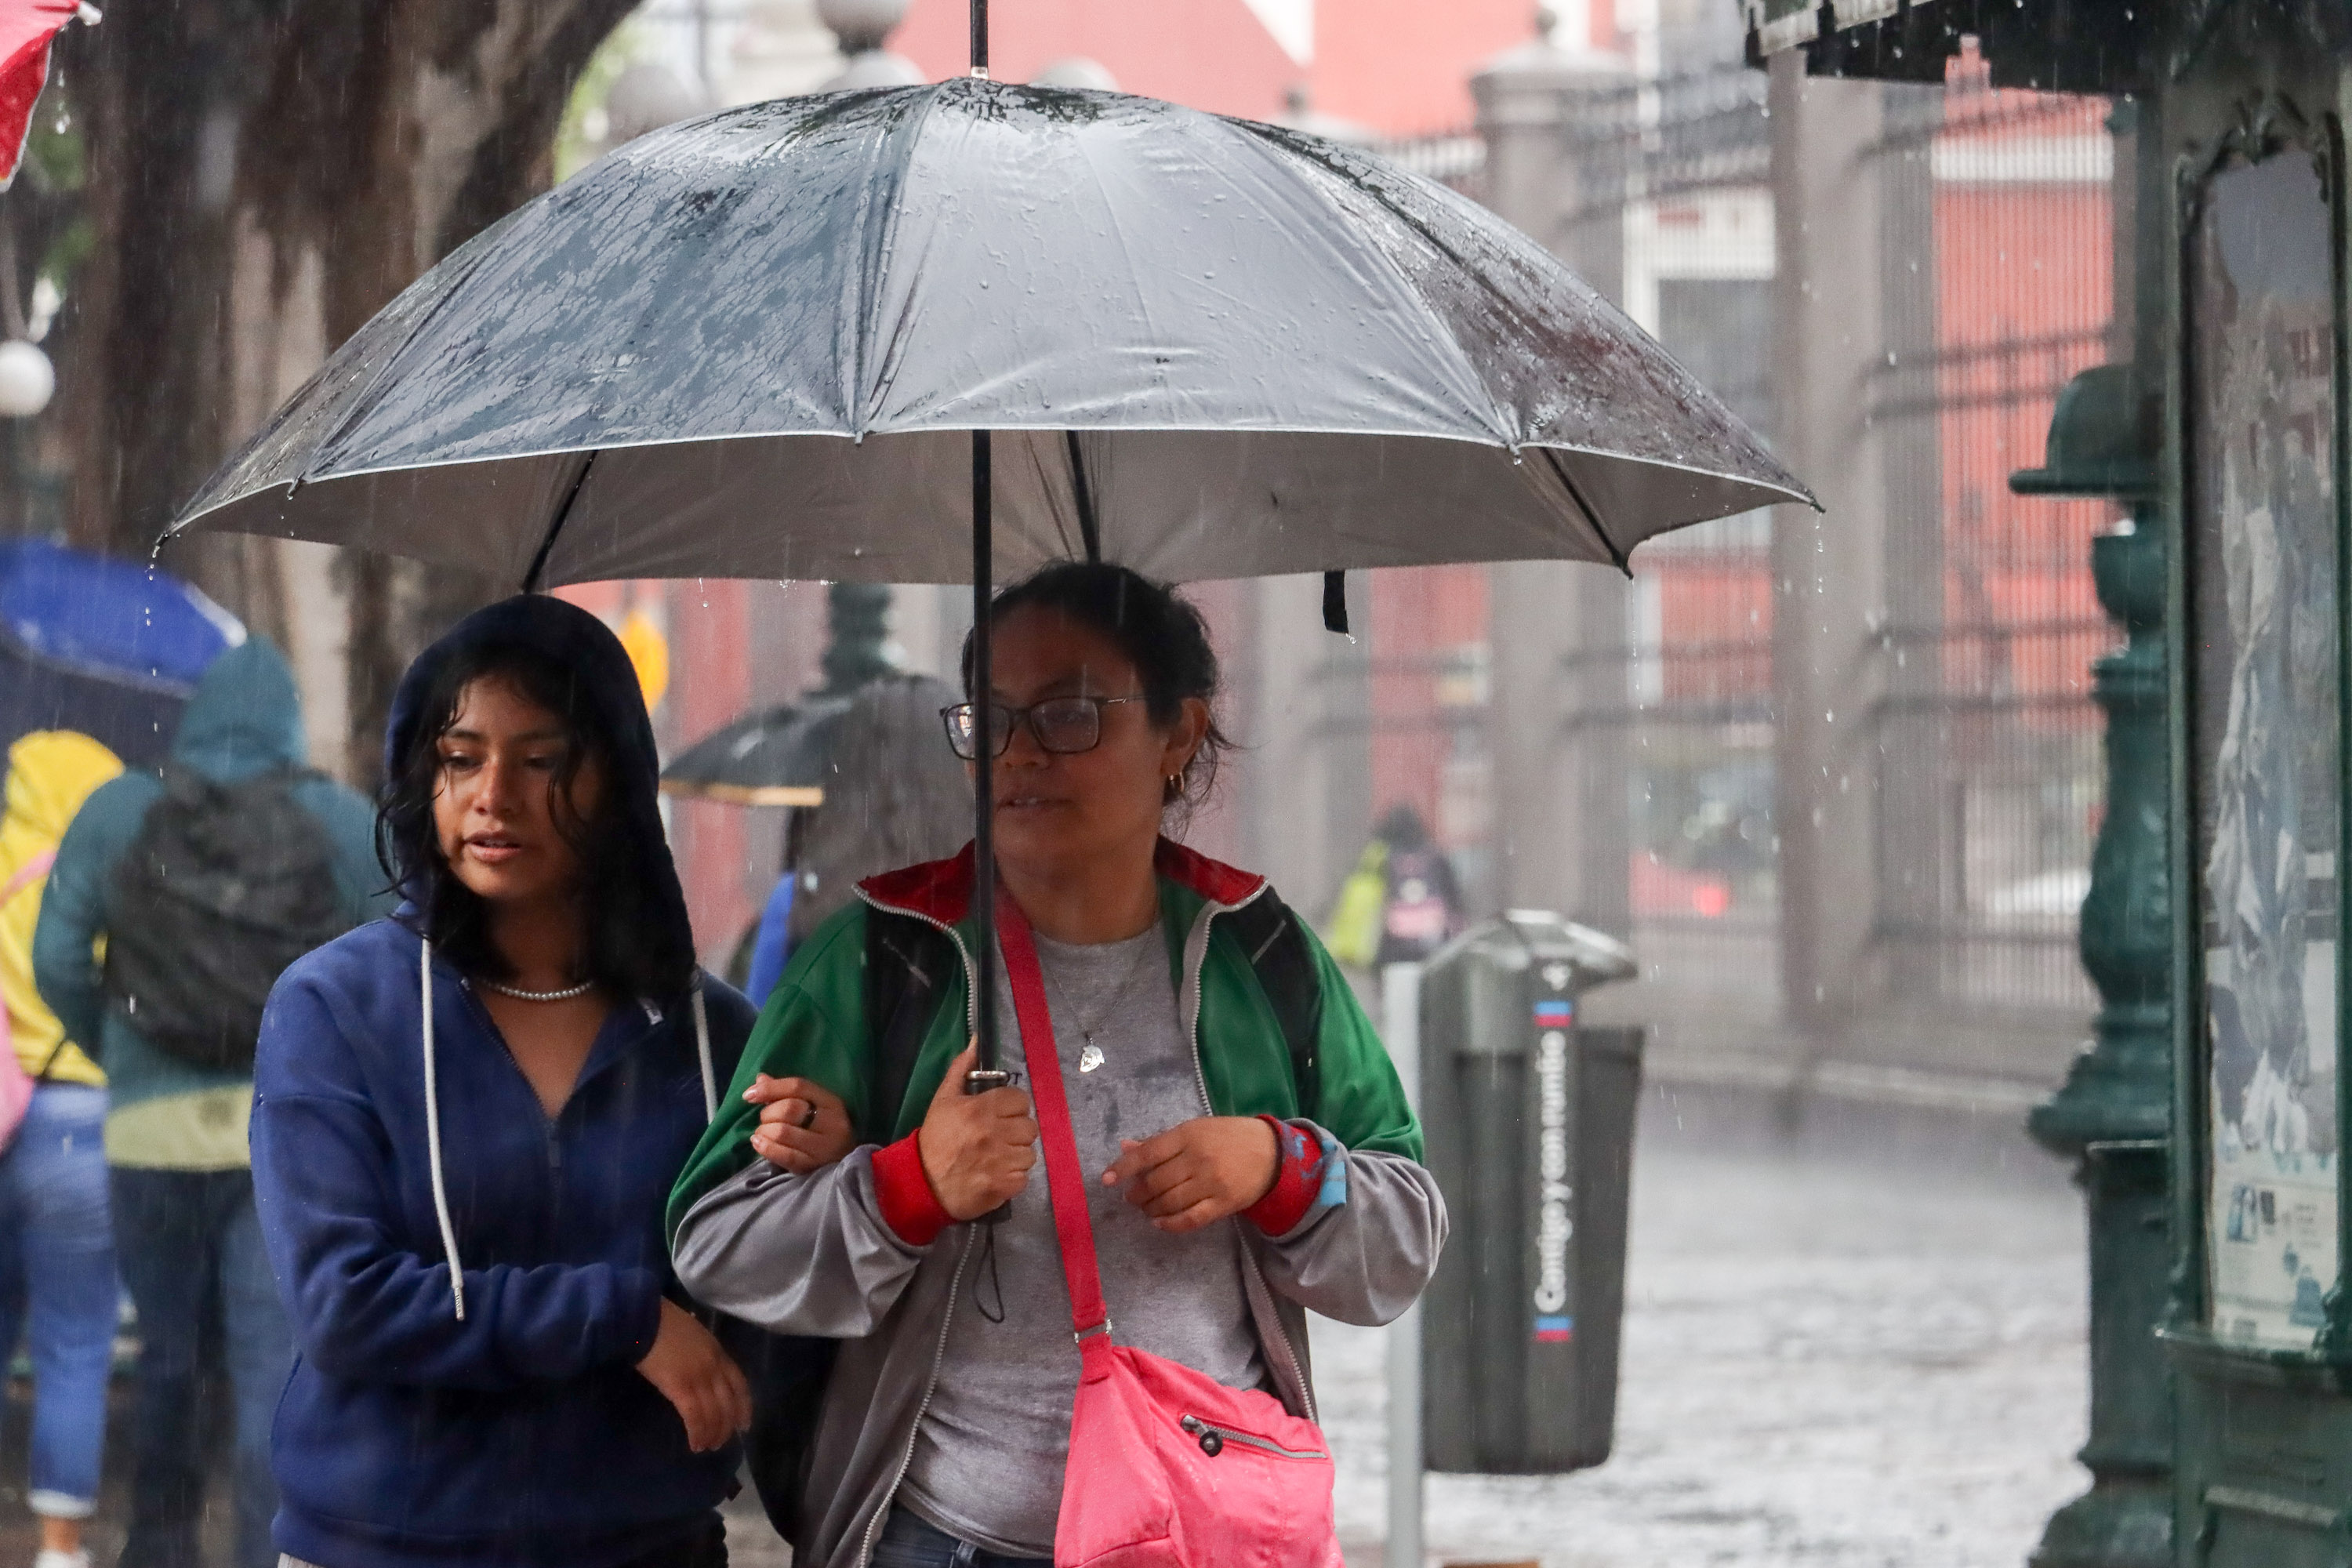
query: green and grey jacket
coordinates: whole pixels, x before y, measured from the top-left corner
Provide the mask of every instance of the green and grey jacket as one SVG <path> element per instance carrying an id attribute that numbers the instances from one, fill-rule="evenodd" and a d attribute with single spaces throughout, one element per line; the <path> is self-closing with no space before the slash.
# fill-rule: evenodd
<path id="1" fill-rule="evenodd" d="M 701 1301 L 775 1331 L 843 1340 L 825 1398 L 803 1507 L 803 1561 L 814 1568 L 864 1568 L 913 1447 L 976 1227 L 952 1225 L 926 1245 L 911 1244 L 885 1220 L 870 1142 L 828 1168 L 798 1178 L 761 1162 L 748 1146 L 758 1111 L 740 1099 L 755 1074 L 806 1076 L 843 1096 L 856 1126 L 912 1131 L 970 1032 L 972 854 L 874 878 L 795 954 L 743 1053 L 734 1084 L 677 1185 L 668 1212 L 677 1278 Z M 1206 1113 L 1310 1121 L 1334 1164 L 1305 1215 L 1278 1237 L 1234 1222 L 1253 1319 L 1279 1395 L 1296 1414 L 1314 1415 L 1305 1329 L 1306 1310 L 1361 1325 L 1387 1322 L 1415 1300 L 1433 1272 L 1447 1227 L 1443 1199 L 1420 1161 L 1421 1134 L 1385 1050 L 1334 963 L 1308 937 L 1323 994 L 1313 1117 L 1297 1101 L 1288 1046 L 1247 954 L 1218 920 L 1264 893 L 1265 880 L 1163 841 L 1157 860 L 1161 916 L 1184 1032 L 1195 1047 Z M 954 935 L 965 973 L 946 985 L 898 1107 L 875 1107 L 863 971 L 868 908 L 918 916 Z"/>

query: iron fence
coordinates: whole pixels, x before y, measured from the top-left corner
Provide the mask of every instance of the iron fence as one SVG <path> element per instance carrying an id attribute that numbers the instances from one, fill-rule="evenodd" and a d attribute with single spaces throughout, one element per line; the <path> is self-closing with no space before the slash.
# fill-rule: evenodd
<path id="1" fill-rule="evenodd" d="M 1868 776 L 1815 786 L 1869 790 L 1875 810 L 1874 942 L 1889 998 L 2052 1018 L 2079 1016 L 2094 1000 L 2073 948 L 2101 800 L 2100 720 L 2089 698 L 2089 663 L 2113 641 L 2088 577 L 2088 541 L 2111 517 L 2102 504 L 2012 496 L 2007 475 L 2038 461 L 2055 395 L 2073 374 L 2105 357 L 2112 312 L 2110 142 L 2098 100 L 1994 89 L 1966 58 L 1944 88 L 1884 89 L 1881 136 L 1864 151 L 1864 177 L 1879 179 L 1887 266 L 1866 408 L 1896 455 L 1878 516 L 1843 521 L 1887 531 L 1888 619 L 1865 661 Z M 1626 759 L 1626 906 L 1642 948 L 1768 984 L 1781 903 L 1775 826 L 1776 719 L 1787 687 L 1773 668 L 1773 525 L 1758 514 L 1653 542 L 1625 595 L 1624 635 L 1580 650 L 1561 671 L 1561 748 Z M 1586 272 L 1752 426 L 1771 434 L 1776 218 L 1766 76 L 1728 62 L 1570 92 L 1557 145 L 1575 197 L 1543 240 Z M 1482 195 L 1488 177 L 1484 143 L 1458 132 L 1382 147 L 1401 166 Z M 1464 724 L 1458 711 L 1391 723 Z"/>

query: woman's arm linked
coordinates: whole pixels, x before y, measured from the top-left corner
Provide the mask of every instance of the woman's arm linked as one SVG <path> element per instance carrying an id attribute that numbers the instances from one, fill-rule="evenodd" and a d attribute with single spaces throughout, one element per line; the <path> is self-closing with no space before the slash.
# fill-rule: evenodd
<path id="1" fill-rule="evenodd" d="M 870 1334 L 892 1308 L 937 1236 L 890 1219 L 891 1194 L 904 1189 L 903 1154 L 889 1154 L 872 1139 L 828 1160 L 868 1123 L 867 1047 L 862 999 L 863 907 L 852 905 L 814 932 L 761 1014 L 732 1087 L 674 1193 L 669 1212 L 673 1262 L 680 1280 L 697 1300 L 772 1331 L 843 1338 Z M 818 1114 L 811 1129 L 794 1127 L 813 1104 Z"/>

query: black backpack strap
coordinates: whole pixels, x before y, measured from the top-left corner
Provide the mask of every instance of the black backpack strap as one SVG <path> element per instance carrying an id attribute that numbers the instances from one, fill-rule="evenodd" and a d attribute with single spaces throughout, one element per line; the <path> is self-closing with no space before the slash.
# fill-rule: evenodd
<path id="1" fill-rule="evenodd" d="M 866 924 L 863 991 L 872 1068 L 867 1125 L 858 1131 L 864 1142 L 889 1142 L 923 1042 L 951 980 L 961 973 L 961 959 L 951 935 L 919 917 L 867 907 Z"/>
<path id="2" fill-rule="evenodd" d="M 1287 1047 L 1301 1115 L 1313 1119 L 1320 1112 L 1320 1086 L 1318 1052 L 1323 1001 L 1319 974 L 1308 940 L 1296 916 L 1269 887 L 1247 902 L 1220 917 L 1240 943 L 1276 1017 Z"/>

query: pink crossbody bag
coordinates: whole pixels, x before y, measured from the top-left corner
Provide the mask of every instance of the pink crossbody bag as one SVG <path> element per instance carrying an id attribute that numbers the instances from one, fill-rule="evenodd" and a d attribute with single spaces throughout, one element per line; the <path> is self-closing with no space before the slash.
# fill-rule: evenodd
<path id="1" fill-rule="evenodd" d="M 1027 922 L 1011 900 L 1002 899 L 998 925 L 1039 1124 L 1052 1206 L 1082 1363 L 1053 1556 L 1057 1568 L 1339 1568 L 1333 1508 L 1334 1470 L 1326 1439 L 1315 1422 L 1292 1415 L 1269 1393 L 1229 1388 L 1186 1366 L 1116 1342 L 1104 1301 L 1087 1201 L 1038 959 Z"/>

